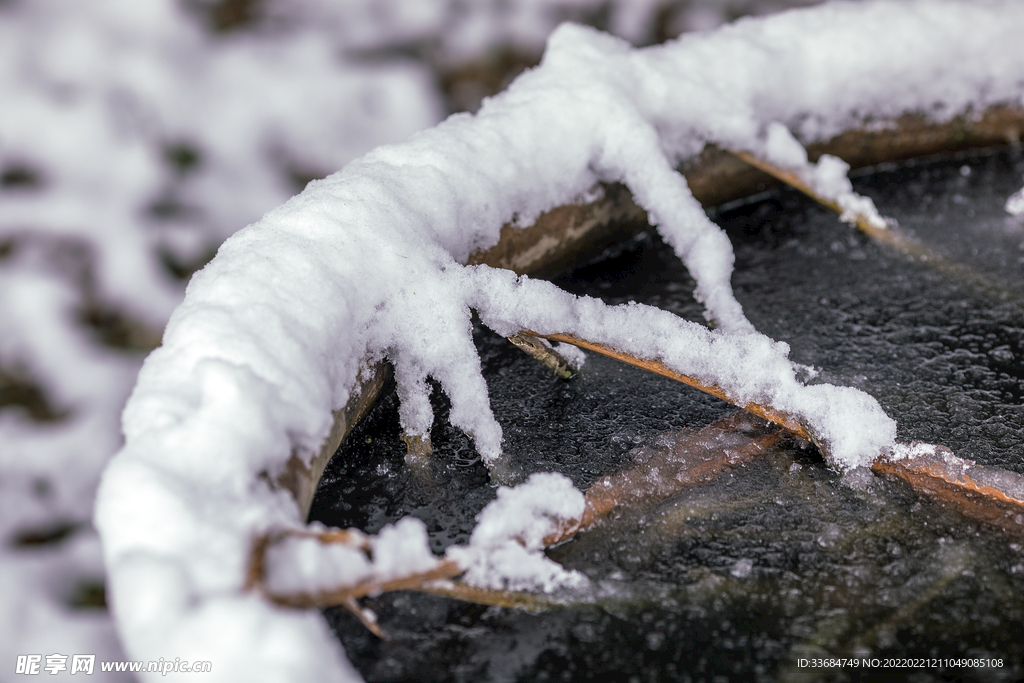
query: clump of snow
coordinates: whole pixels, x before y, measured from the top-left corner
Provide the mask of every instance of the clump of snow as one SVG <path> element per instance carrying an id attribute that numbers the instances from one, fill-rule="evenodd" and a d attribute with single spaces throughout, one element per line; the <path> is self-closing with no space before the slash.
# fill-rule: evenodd
<path id="1" fill-rule="evenodd" d="M 367 582 L 381 583 L 436 569 L 441 561 L 430 552 L 426 527 L 422 521 L 408 516 L 391 525 L 386 525 L 375 537 L 367 537 L 354 530 L 347 531 L 350 537 L 346 542 L 324 542 L 311 534 L 293 535 L 271 545 L 267 550 L 265 562 L 266 588 L 273 594 L 310 594 L 320 591 L 341 589 Z"/>
<path id="2" fill-rule="evenodd" d="M 499 487 L 496 499 L 487 505 L 479 515 L 468 546 L 449 548 L 447 554 L 467 570 L 462 580 L 469 584 L 493 589 L 519 591 L 528 590 L 551 592 L 559 588 L 578 588 L 586 585 L 586 578 L 577 572 L 566 570 L 544 556 L 545 540 L 578 523 L 584 512 L 584 498 L 567 477 L 553 473 L 534 473 L 522 484 L 513 488 Z"/>
<path id="3" fill-rule="evenodd" d="M 1023 187 L 1008 198 L 1004 206 L 1006 212 L 1013 216 L 1020 216 L 1024 215 L 1024 187 Z"/>
<path id="4" fill-rule="evenodd" d="M 731 576 L 740 579 L 745 579 L 749 577 L 753 570 L 754 562 L 749 558 L 742 558 L 737 560 L 730 571 Z"/>
<path id="5" fill-rule="evenodd" d="M 315 537 L 303 536 L 291 536 L 268 547 L 265 559 L 265 586 L 269 592 L 276 594 L 309 594 L 338 587 L 353 586 L 373 576 L 373 569 L 367 553 L 359 544 L 335 543 L 324 543 Z"/>
<path id="6" fill-rule="evenodd" d="M 584 498 L 567 477 L 552 473 L 535 473 L 524 483 L 513 488 L 499 487 L 496 498 L 479 515 L 468 545 L 448 547 L 446 555 L 464 571 L 463 582 L 471 585 L 502 590 L 551 592 L 559 588 L 584 586 L 587 580 L 579 573 L 566 570 L 544 556 L 545 540 L 577 526 L 584 510 Z M 324 530 L 321 525 L 272 543 L 266 551 L 264 588 L 274 595 L 309 595 L 323 591 L 338 591 L 365 583 L 380 584 L 432 571 L 439 567 L 442 560 L 431 553 L 426 527 L 420 519 L 407 517 L 383 528 L 376 536 L 371 537 L 349 529 L 344 540 L 322 541 L 316 533 Z"/>
<path id="7" fill-rule="evenodd" d="M 541 333 L 566 332 L 652 359 L 721 388 L 738 402 L 764 402 L 800 418 L 841 470 L 864 464 L 893 447 L 896 427 L 874 399 L 854 389 L 798 382 L 787 346 L 755 332 L 729 286 L 734 257 L 728 239 L 705 215 L 674 168 L 712 142 L 733 149 L 758 149 L 769 126 L 778 122 L 804 143 L 828 137 L 868 117 L 888 117 L 919 110 L 940 118 L 998 103 L 1024 103 L 1024 51 L 1018 49 L 1024 15 L 1022 3 L 943 0 L 832 5 L 732 26 L 646 50 L 580 26 L 564 25 L 551 36 L 542 66 L 524 74 L 503 94 L 485 102 L 477 116 L 458 115 L 400 145 L 382 146 L 308 189 L 225 242 L 215 259 L 194 277 L 166 329 L 163 345 L 147 358 L 123 416 L 126 445 L 109 465 L 100 488 L 96 521 L 103 538 L 114 609 L 129 652 L 142 659 L 172 650 L 184 659 L 213 659 L 225 678 L 291 680 L 343 680 L 351 675 L 323 623 L 313 614 L 285 613 L 241 591 L 250 538 L 264 530 L 301 524 L 294 500 L 268 484 L 294 453 L 309 459 L 319 450 L 366 362 L 387 357 L 395 365 L 403 428 L 424 436 L 432 421 L 426 379 L 435 377 L 451 400 L 451 421 L 471 435 L 487 463 L 501 459 L 501 430 L 491 412 L 471 333 L 471 310 L 501 335 L 528 328 Z M 623 181 L 692 274 L 715 331 L 643 305 L 610 307 L 595 299 L 573 297 L 547 283 L 488 268 L 460 266 L 473 250 L 496 244 L 502 225 L 519 215 L 522 224 L 589 191 L 600 181 Z M 559 578 L 533 547 L 537 532 L 514 544 L 501 529 L 480 538 L 506 539 L 490 554 L 504 586 L 548 585 Z M 818 182 L 836 184 L 838 167 L 827 160 Z M 537 507 L 540 519 L 564 519 L 569 510 Z M 269 633 L 291 648 L 259 649 Z"/>
<path id="8" fill-rule="evenodd" d="M 584 498 L 567 477 L 554 473 L 533 473 L 525 483 L 514 487 L 499 487 L 496 499 L 486 506 L 477 518 L 477 523 L 470 540 L 470 547 L 492 547 L 513 541 L 530 550 L 537 550 L 544 547 L 544 539 L 563 530 L 567 526 L 581 519 L 584 509 Z"/>
<path id="9" fill-rule="evenodd" d="M 467 584 L 496 590 L 553 592 L 559 589 L 578 589 L 587 585 L 587 578 L 574 570 L 567 570 L 557 563 L 547 558 L 542 551 L 532 551 L 512 541 L 493 547 L 473 547 L 469 549 L 460 549 L 451 556 L 463 563 L 467 568 L 463 581 Z"/>
<path id="10" fill-rule="evenodd" d="M 559 588 L 581 588 L 587 581 L 579 572 L 568 571 L 544 556 L 545 540 L 577 525 L 584 511 L 584 498 L 567 477 L 552 473 L 534 473 L 526 482 L 515 487 L 499 487 L 496 498 L 479 515 L 468 545 L 448 547 L 446 555 L 465 572 L 462 581 L 470 585 L 501 590 L 551 592 Z M 272 544 L 266 552 L 264 586 L 271 593 L 279 595 L 313 594 L 319 591 L 339 590 L 370 582 L 378 584 L 431 571 L 438 568 L 442 561 L 431 553 L 426 528 L 421 520 L 407 516 L 370 538 L 354 531 L 345 542 L 323 542 L 311 533 L 291 536 Z"/>
<path id="11" fill-rule="evenodd" d="M 786 169 L 801 169 L 809 165 L 807 150 L 796 139 L 786 126 L 779 122 L 774 121 L 768 125 L 763 150 L 765 158 Z"/>
<path id="12" fill-rule="evenodd" d="M 570 344 L 562 343 L 554 343 L 552 346 L 556 352 L 560 354 L 569 364 L 574 371 L 580 370 L 585 364 L 587 356 L 583 350 Z"/>
<path id="13" fill-rule="evenodd" d="M 806 151 L 789 130 L 779 122 L 772 122 L 768 127 L 762 150 L 765 159 L 782 168 L 793 172 L 813 191 L 822 198 L 835 203 L 841 210 L 840 220 L 854 225 L 858 218 L 863 218 L 875 229 L 887 229 L 888 223 L 879 213 L 872 200 L 854 192 L 848 174 L 851 166 L 833 155 L 823 154 L 816 163 L 810 164 Z"/>
<path id="14" fill-rule="evenodd" d="M 371 550 L 373 558 L 373 568 L 377 580 L 387 581 L 411 574 L 429 571 L 438 566 L 438 559 L 430 552 L 426 526 L 421 520 L 407 516 L 392 525 L 386 525 L 371 542 Z"/>
<path id="15" fill-rule="evenodd" d="M 854 225 L 859 217 L 864 217 L 873 228 L 884 229 L 888 227 L 887 221 L 880 215 L 872 200 L 854 192 L 847 174 L 850 169 L 849 165 L 837 157 L 825 154 L 821 156 L 815 165 L 813 174 L 809 174 L 810 185 L 818 194 L 837 203 L 841 210 L 840 220 Z"/>

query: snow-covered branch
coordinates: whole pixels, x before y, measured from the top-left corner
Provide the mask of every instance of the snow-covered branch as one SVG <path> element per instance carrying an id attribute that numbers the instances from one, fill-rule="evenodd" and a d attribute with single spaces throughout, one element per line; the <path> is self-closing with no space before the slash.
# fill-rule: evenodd
<path id="1" fill-rule="evenodd" d="M 471 311 L 496 332 L 568 333 L 641 356 L 719 386 L 736 401 L 765 403 L 797 416 L 830 450 L 833 465 L 842 469 L 870 462 L 893 445 L 896 427 L 873 398 L 853 389 L 799 383 L 785 345 L 753 331 L 729 285 L 734 258 L 726 235 L 709 220 L 675 168 L 711 143 L 739 150 L 775 149 L 771 136 L 788 130 L 782 147 L 797 169 L 805 166 L 794 145 L 824 139 L 871 117 L 884 119 L 915 110 L 940 119 L 998 104 L 1024 105 L 1023 6 L 1012 2 L 874 2 L 794 12 L 643 50 L 585 28 L 565 24 L 551 36 L 543 62 L 472 115 L 458 115 L 402 144 L 381 147 L 306 190 L 233 237 L 191 282 L 184 302 L 171 317 L 162 346 L 148 358 L 124 414 L 126 445 L 108 469 L 100 490 L 97 524 L 103 536 L 116 615 L 129 650 L 143 657 L 171 648 L 184 659 L 216 659 L 225 680 L 345 680 L 353 677 L 316 613 L 282 613 L 241 589 L 251 538 L 267 530 L 302 525 L 295 502 L 260 475 L 280 473 L 293 452 L 311 460 L 332 428 L 332 412 L 344 408 L 366 363 L 387 358 L 395 365 L 402 425 L 409 434 L 426 435 L 433 420 L 426 380 L 436 378 L 452 402 L 451 421 L 471 435 L 485 462 L 501 462 L 501 429 L 492 414 L 471 333 Z M 595 299 L 573 297 L 550 284 L 488 267 L 462 265 L 472 252 L 495 245 L 505 223 L 530 224 L 541 212 L 588 195 L 599 182 L 623 182 L 692 274 L 714 331 L 646 306 L 610 307 Z M 836 178 L 820 166 L 806 177 L 835 186 Z"/>

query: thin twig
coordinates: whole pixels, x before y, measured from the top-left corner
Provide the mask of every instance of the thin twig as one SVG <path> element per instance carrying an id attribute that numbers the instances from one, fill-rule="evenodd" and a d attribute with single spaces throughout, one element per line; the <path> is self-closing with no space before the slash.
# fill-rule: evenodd
<path id="1" fill-rule="evenodd" d="M 360 620 L 367 629 L 382 639 L 386 639 L 386 635 L 380 628 L 374 616 L 359 605 L 358 600 L 366 596 L 395 591 L 408 590 L 452 598 L 484 605 L 533 610 L 543 609 L 565 603 L 554 598 L 531 593 L 491 589 L 468 585 L 452 580 L 463 573 L 462 567 L 452 560 L 442 560 L 429 570 L 383 581 L 371 580 L 336 589 L 306 593 L 277 593 L 266 587 L 265 558 L 269 547 L 290 537 L 313 538 L 325 544 L 340 543 L 351 545 L 353 540 L 360 544 L 366 539 L 359 531 L 338 529 L 322 533 L 313 533 L 302 530 L 287 530 L 261 535 L 254 541 L 250 556 L 245 585 L 246 590 L 257 591 L 273 604 L 298 609 L 343 606 Z"/>
<path id="2" fill-rule="evenodd" d="M 575 373 L 568 361 L 560 354 L 539 338 L 526 332 L 522 331 L 509 337 L 509 341 L 535 359 L 561 379 L 570 379 Z"/>
<path id="3" fill-rule="evenodd" d="M 723 436 L 751 426 L 739 412 L 678 440 L 668 451 L 630 469 L 597 482 L 585 494 L 585 508 L 581 519 L 566 520 L 562 527 L 543 541 L 546 546 L 566 541 L 595 526 L 599 520 L 617 507 L 663 499 L 695 483 L 712 479 L 727 468 L 752 459 L 769 447 L 789 436 L 785 431 L 778 430 L 731 445 L 722 443 Z M 261 535 L 254 540 L 248 565 L 245 586 L 247 590 L 256 590 L 274 604 L 295 608 L 318 608 L 340 605 L 349 610 L 375 634 L 384 637 L 375 620 L 359 606 L 358 600 L 369 595 L 400 590 L 412 590 L 487 605 L 530 610 L 544 609 L 568 603 L 555 597 L 523 592 L 482 588 L 453 580 L 464 572 L 463 568 L 452 560 L 440 560 L 432 569 L 382 581 L 368 580 L 349 586 L 314 592 L 276 593 L 266 585 L 266 555 L 270 547 L 290 537 L 314 539 L 323 544 L 341 543 L 372 555 L 368 537 L 356 530 L 335 529 L 319 532 L 297 529 L 288 529 Z M 653 489 L 648 485 L 655 470 L 662 474 L 664 481 Z"/>
<path id="4" fill-rule="evenodd" d="M 956 456 L 945 446 L 936 446 L 934 456 L 898 459 L 890 455 L 882 455 L 870 467 L 877 473 L 894 474 L 911 484 L 915 489 L 934 497 L 951 502 L 966 516 L 994 524 L 1015 532 L 1024 531 L 1024 477 L 1000 468 L 987 468 Z M 549 339 L 572 344 L 599 353 L 676 380 L 732 403 L 783 427 L 792 433 L 815 443 L 823 453 L 822 446 L 794 417 L 759 404 L 742 405 L 732 400 L 720 387 L 709 385 L 670 369 L 658 361 L 638 358 L 597 343 L 584 340 L 565 334 L 542 335 L 530 332 Z"/>
<path id="5" fill-rule="evenodd" d="M 749 152 L 737 150 L 729 150 L 732 154 L 748 164 L 770 175 L 809 196 L 819 203 L 840 214 L 844 214 L 844 209 L 837 202 L 818 193 L 794 171 L 776 165 Z M 876 240 L 892 246 L 905 253 L 921 258 L 932 254 L 927 248 L 901 234 L 890 225 L 880 224 L 864 213 L 857 213 L 853 216 L 856 225 L 860 230 Z"/>
<path id="6" fill-rule="evenodd" d="M 558 544 L 594 527 L 600 519 L 616 508 L 664 499 L 696 483 L 716 478 L 723 470 L 753 459 L 789 435 L 783 430 L 772 431 L 731 446 L 721 444 L 722 438 L 751 426 L 742 424 L 739 412 L 695 432 L 671 445 L 666 453 L 657 454 L 634 467 L 596 482 L 584 495 L 585 507 L 580 520 L 567 520 L 563 528 L 543 540 L 546 546 Z M 295 608 L 321 608 L 340 605 L 355 615 L 366 628 L 382 639 L 387 638 L 372 613 L 359 606 L 359 598 L 405 589 L 484 605 L 535 611 L 571 604 L 566 598 L 473 586 L 455 580 L 464 570 L 453 560 L 440 560 L 432 569 L 382 581 L 370 580 L 346 587 L 310 593 L 276 593 L 266 588 L 265 557 L 270 546 L 291 536 L 314 538 L 322 543 L 342 543 L 370 552 L 368 538 L 356 530 L 331 530 L 324 532 L 287 530 L 258 536 L 253 543 L 246 578 L 245 589 L 257 591 L 274 604 Z M 955 457 L 946 447 L 902 446 L 906 456 L 887 455 L 877 459 L 871 467 L 877 474 L 893 474 L 907 481 L 917 490 L 953 504 L 962 514 L 1019 533 L 1024 531 L 1024 477 L 1011 472 L 977 465 L 972 461 Z"/>
<path id="7" fill-rule="evenodd" d="M 343 604 L 371 595 L 402 590 L 419 590 L 432 582 L 444 579 L 449 579 L 461 574 L 465 571 L 454 561 L 442 560 L 433 569 L 385 581 L 370 580 L 358 583 L 352 586 L 310 593 L 277 593 L 270 591 L 262 580 L 256 586 L 268 600 L 281 606 L 296 608 L 319 608 Z"/>
<path id="8" fill-rule="evenodd" d="M 519 591 L 510 591 L 478 587 L 451 580 L 444 580 L 423 585 L 412 590 L 420 592 L 482 605 L 493 606 L 531 611 L 539 611 L 568 604 L 565 600 L 559 600 L 553 596 Z"/>
<path id="9" fill-rule="evenodd" d="M 981 466 L 970 460 L 955 456 L 950 449 L 943 446 L 917 449 L 917 453 L 900 458 L 890 455 L 879 458 L 871 465 L 875 473 L 894 475 L 909 483 L 913 488 L 941 501 L 952 503 L 964 516 L 994 525 L 1016 533 L 1024 533 L 1024 476 L 1006 470 Z"/>
<path id="10" fill-rule="evenodd" d="M 865 214 L 857 213 L 854 217 L 857 228 L 876 241 L 889 246 L 905 256 L 927 264 L 939 272 L 964 282 L 1001 301 L 1010 298 L 1020 301 L 1024 297 L 1021 293 L 964 264 L 949 259 L 900 231 L 895 225 L 879 225 Z M 734 156 L 802 192 L 819 203 L 843 215 L 844 210 L 834 201 L 816 192 L 795 172 L 781 167 L 745 151 L 729 150 Z"/>
<path id="11" fill-rule="evenodd" d="M 381 640 L 389 640 L 387 634 L 382 630 L 377 622 L 375 614 L 368 610 L 360 606 L 353 597 L 340 604 L 358 619 L 363 626 Z"/>
<path id="12" fill-rule="evenodd" d="M 723 389 L 714 384 L 706 383 L 673 370 L 657 360 L 644 359 L 617 350 L 602 344 L 579 338 L 573 335 L 561 333 L 542 334 L 527 330 L 527 334 L 569 344 L 601 354 L 686 384 L 733 404 L 778 425 L 807 440 L 813 440 L 811 433 L 794 417 L 770 407 L 755 403 L 742 404 L 729 396 Z"/>

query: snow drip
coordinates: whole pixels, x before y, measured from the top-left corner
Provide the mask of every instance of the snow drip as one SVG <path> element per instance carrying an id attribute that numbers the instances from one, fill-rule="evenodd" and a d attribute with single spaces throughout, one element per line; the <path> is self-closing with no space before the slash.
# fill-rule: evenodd
<path id="1" fill-rule="evenodd" d="M 433 376 L 452 400 L 451 421 L 469 433 L 487 463 L 501 458 L 501 429 L 493 417 L 471 333 L 471 309 L 498 334 L 565 332 L 651 359 L 720 387 L 739 402 L 764 402 L 798 417 L 830 451 L 838 469 L 865 464 L 893 445 L 896 427 L 872 398 L 855 389 L 799 383 L 786 345 L 756 333 L 730 289 L 733 254 L 727 237 L 706 216 L 675 167 L 709 143 L 762 153 L 770 145 L 823 186 L 844 193 L 835 165 L 816 171 L 779 130 L 804 143 L 829 137 L 869 117 L 885 118 L 916 110 L 940 119 L 996 103 L 1024 104 L 1023 3 L 946 1 L 841 3 L 749 21 L 644 50 L 589 29 L 565 24 L 552 34 L 541 66 L 524 74 L 503 94 L 485 102 L 478 115 L 458 115 L 402 144 L 379 148 L 305 191 L 225 242 L 214 260 L 194 278 L 166 330 L 163 345 L 147 358 L 123 417 L 126 445 L 110 464 L 100 488 L 96 520 L 103 539 L 114 611 L 129 653 L 138 659 L 172 655 L 213 661 L 216 680 L 328 681 L 357 679 L 317 613 L 280 610 L 241 590 L 252 535 L 269 528 L 301 525 L 295 501 L 266 484 L 295 451 L 312 458 L 331 429 L 331 411 L 344 407 L 367 360 L 387 358 L 395 365 L 403 429 L 424 436 L 432 422 L 426 379 Z M 527 225 L 544 211 L 586 195 L 600 181 L 624 182 L 692 274 L 715 331 L 640 304 L 612 307 L 509 272 L 461 265 L 473 250 L 496 244 L 501 226 L 514 218 Z"/>

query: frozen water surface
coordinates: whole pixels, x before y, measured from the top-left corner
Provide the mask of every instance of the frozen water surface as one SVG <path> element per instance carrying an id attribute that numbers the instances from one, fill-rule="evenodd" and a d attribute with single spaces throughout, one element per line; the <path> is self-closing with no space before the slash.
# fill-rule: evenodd
<path id="1" fill-rule="evenodd" d="M 946 444 L 962 457 L 1024 473 L 1024 252 L 1024 223 L 1007 215 L 1002 206 L 1024 174 L 1024 162 L 1019 152 L 936 162 L 918 162 L 862 176 L 856 186 L 923 244 L 973 273 L 952 273 L 928 263 L 912 262 L 839 226 L 828 213 L 787 194 L 722 216 L 738 249 L 734 286 L 757 328 L 791 344 L 795 361 L 821 368 L 821 381 L 839 378 L 875 396 L 898 424 L 900 439 Z"/>
<path id="2" fill-rule="evenodd" d="M 1003 670 L 918 669 L 915 680 L 944 680 L 952 676 L 1009 681 L 1024 675 L 1024 539 L 966 519 L 896 483 L 857 470 L 842 478 L 824 465 L 814 450 L 787 441 L 767 454 L 653 506 L 621 510 L 594 530 L 548 552 L 552 558 L 589 576 L 595 592 L 587 604 L 532 614 L 407 593 L 389 594 L 367 601 L 392 639 L 380 642 L 341 609 L 325 613 L 356 667 L 369 681 L 713 680 L 834 680 L 836 674 L 797 668 L 797 658 L 819 656 L 1002 657 Z M 945 443 L 961 456 L 1024 474 L 1024 368 L 1024 225 L 1002 209 L 1024 176 L 1024 154 L 1004 153 L 913 162 L 862 174 L 853 185 L 925 245 L 980 275 L 967 277 L 901 256 L 853 231 L 830 213 L 791 191 L 777 192 L 715 215 L 736 247 L 736 294 L 757 329 L 792 346 L 792 359 L 820 370 L 816 380 L 853 385 L 875 396 L 899 425 L 901 439 Z M 686 387 L 591 354 L 580 377 L 562 383 L 505 341 L 478 329 L 476 336 L 495 412 L 505 432 L 504 449 L 523 476 L 532 471 L 562 471 L 581 489 L 729 413 L 733 408 Z M 329 467 L 310 514 L 314 520 L 373 531 L 407 514 L 425 520 L 435 550 L 467 541 L 476 515 L 495 494 L 468 438 L 448 425 L 445 403 L 435 389 L 434 463 L 428 476 L 414 476 L 404 463 L 395 396 L 386 397 L 352 435 Z M 668 246 L 645 236 L 557 280 L 564 288 L 615 303 L 636 299 L 700 321 L 702 309 L 691 299 L 692 282 Z M 844 680 L 905 680 L 910 670 L 846 669 Z"/>

